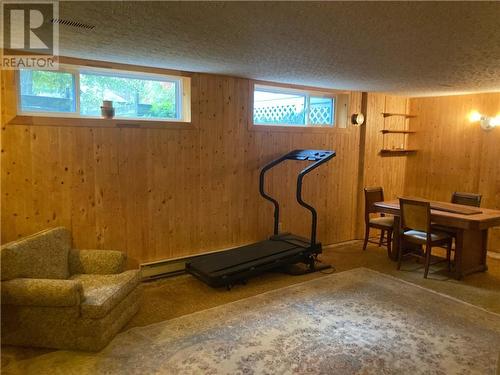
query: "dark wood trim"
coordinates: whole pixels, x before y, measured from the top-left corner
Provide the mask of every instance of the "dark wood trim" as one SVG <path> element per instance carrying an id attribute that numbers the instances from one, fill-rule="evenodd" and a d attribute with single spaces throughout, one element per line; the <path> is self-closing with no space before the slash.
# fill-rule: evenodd
<path id="1" fill-rule="evenodd" d="M 387 130 L 383 129 L 385 130 L 381 130 L 381 133 L 386 134 L 412 134 L 417 133 L 413 131 L 399 130 Z"/>
<path id="2" fill-rule="evenodd" d="M 381 149 L 380 152 L 381 156 L 404 156 L 410 154 L 416 153 L 419 150 L 409 149 L 393 149 L 395 150 L 389 149 Z"/>
<path id="3" fill-rule="evenodd" d="M 414 118 L 418 116 L 409 114 L 396 113 L 382 112 L 382 116 L 383 115 L 385 119 L 385 117 L 398 116 L 408 118 Z"/>

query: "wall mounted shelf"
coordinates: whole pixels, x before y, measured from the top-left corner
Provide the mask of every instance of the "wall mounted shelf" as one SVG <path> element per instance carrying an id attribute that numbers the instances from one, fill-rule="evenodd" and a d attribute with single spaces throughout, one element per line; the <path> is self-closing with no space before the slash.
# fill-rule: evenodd
<path id="1" fill-rule="evenodd" d="M 407 136 L 415 133 L 414 131 L 408 130 L 408 119 L 413 118 L 418 116 L 406 113 L 388 112 L 382 112 L 384 119 L 383 127 L 380 131 L 382 134 L 382 145 L 380 152 L 380 156 L 384 157 L 399 156 L 405 156 L 416 153 L 417 150 L 408 148 L 408 138 Z M 400 117 L 397 119 L 385 120 L 387 118 L 392 116 Z M 390 127 L 393 129 L 386 129 L 386 126 Z M 389 126 L 388 121 L 391 125 Z"/>
<path id="2" fill-rule="evenodd" d="M 406 114 L 398 113 L 394 113 L 384 112 L 381 114 L 385 117 L 398 116 L 408 118 L 413 118 L 417 117 L 416 115 Z"/>
<path id="3" fill-rule="evenodd" d="M 380 152 L 381 156 L 403 156 L 415 153 L 418 151 L 414 149 L 381 149 Z"/>
<path id="4" fill-rule="evenodd" d="M 416 133 L 414 131 L 398 130 L 384 130 L 386 129 L 380 131 L 384 134 L 412 134 Z"/>

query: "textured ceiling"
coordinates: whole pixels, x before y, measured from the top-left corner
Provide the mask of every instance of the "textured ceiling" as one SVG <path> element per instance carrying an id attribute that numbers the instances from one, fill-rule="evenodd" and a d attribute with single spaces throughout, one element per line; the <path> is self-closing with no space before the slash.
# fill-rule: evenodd
<path id="1" fill-rule="evenodd" d="M 81 30 L 64 26 L 60 27 L 61 55 L 153 66 L 190 71 L 216 73 L 280 82 L 332 88 L 387 92 L 416 96 L 500 90 L 500 2 L 268 2 L 142 2 L 60 2 L 60 17 L 97 25 L 93 30 Z"/>

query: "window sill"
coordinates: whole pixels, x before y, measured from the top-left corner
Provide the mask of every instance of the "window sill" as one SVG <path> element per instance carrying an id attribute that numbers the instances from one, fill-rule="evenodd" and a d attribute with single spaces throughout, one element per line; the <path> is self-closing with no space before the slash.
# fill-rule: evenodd
<path id="1" fill-rule="evenodd" d="M 6 124 L 9 125 L 40 126 L 71 127 L 111 128 L 123 128 L 146 129 L 183 129 L 190 130 L 194 129 L 194 125 L 190 122 L 170 121 L 144 120 L 122 119 L 85 118 L 77 117 L 61 117 L 35 116 L 17 115 Z"/>

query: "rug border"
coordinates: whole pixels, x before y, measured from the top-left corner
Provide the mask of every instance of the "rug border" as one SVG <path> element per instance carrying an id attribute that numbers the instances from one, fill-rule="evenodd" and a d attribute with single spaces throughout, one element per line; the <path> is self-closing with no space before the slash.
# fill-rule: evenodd
<path id="1" fill-rule="evenodd" d="M 500 318 L 500 314 L 488 310 L 484 308 L 445 294 L 433 290 L 410 282 L 382 272 L 365 267 L 357 267 L 351 269 L 331 274 L 326 276 L 300 282 L 276 289 L 271 290 L 251 296 L 212 307 L 176 317 L 147 325 L 133 327 L 128 330 L 120 332 L 119 334 L 141 328 L 150 327 L 168 322 L 173 322 L 179 319 L 187 317 L 216 309 L 222 306 L 226 306 L 242 302 L 255 297 L 261 296 L 281 290 L 283 290 L 309 283 L 325 278 L 333 277 L 342 273 L 360 270 L 368 271 L 390 279 L 396 281 L 401 282 L 406 284 L 432 293 L 466 305 Z"/>
<path id="2" fill-rule="evenodd" d="M 425 287 L 411 282 L 406 280 L 400 279 L 392 275 L 383 273 L 379 271 L 364 267 L 359 267 L 354 269 L 360 268 L 365 269 L 378 274 L 413 286 L 430 292 L 447 298 L 455 301 L 475 308 L 496 316 L 500 318 L 500 313 L 493 312 L 483 307 L 475 305 L 471 303 L 449 295 Z M 344 272 L 346 271 L 341 271 Z"/>
<path id="3" fill-rule="evenodd" d="M 118 333 L 118 334 L 105 348 L 98 352 L 90 354 L 99 356 L 116 338 L 130 331 L 139 330 L 143 328 L 156 326 L 167 322 L 171 322 L 194 315 L 216 309 L 222 306 L 230 305 L 250 299 L 254 297 L 265 295 L 279 290 L 286 289 L 305 284 L 325 278 L 333 277 L 341 273 L 362 270 L 371 272 L 392 280 L 405 283 L 411 286 L 419 288 L 444 297 L 459 303 L 461 303 L 495 316 L 500 318 L 500 314 L 493 312 L 459 299 L 424 287 L 382 272 L 365 267 L 358 267 L 329 275 L 309 280 L 307 280 L 280 288 L 271 290 L 228 303 L 197 311 L 177 317 L 143 326 L 137 326 Z M 55 350 L 52 352 L 46 353 L 36 357 L 37 359 L 52 355 L 55 352 L 76 352 L 85 355 L 89 355 L 89 352 L 69 350 Z M 6 370 L 15 364 L 20 364 L 27 361 L 32 361 L 34 358 L 28 358 L 13 362 L 2 368 L 1 372 Z M 496 366 L 496 374 L 500 375 L 500 351 Z M 139 331 L 139 335 L 143 335 Z"/>

